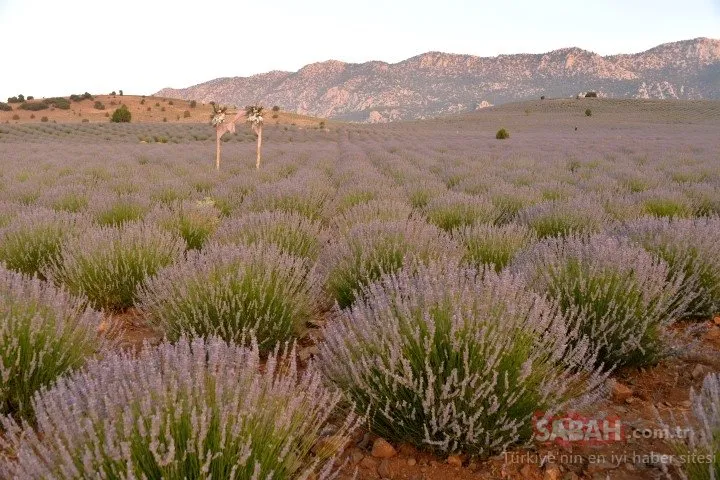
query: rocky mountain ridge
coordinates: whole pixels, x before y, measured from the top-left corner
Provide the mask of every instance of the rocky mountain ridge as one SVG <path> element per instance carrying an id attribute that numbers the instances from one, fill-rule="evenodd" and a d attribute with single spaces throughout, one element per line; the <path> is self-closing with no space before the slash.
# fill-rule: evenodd
<path id="1" fill-rule="evenodd" d="M 641 53 L 604 56 L 575 47 L 557 50 L 543 54 L 519 54 L 490 57 L 428 52 L 394 64 L 377 61 L 355 64 L 332 60 L 307 65 L 296 72 L 273 71 L 248 77 L 219 78 L 183 89 L 166 88 L 155 94 L 161 96 L 238 105 L 258 103 L 268 106 L 277 105 L 288 111 L 315 116 L 355 121 L 376 122 L 427 118 L 447 114 L 471 111 L 498 104 L 541 97 L 569 97 L 591 90 L 604 97 L 629 98 L 720 99 L 720 39 L 697 38 L 690 40 L 663 44 Z"/>

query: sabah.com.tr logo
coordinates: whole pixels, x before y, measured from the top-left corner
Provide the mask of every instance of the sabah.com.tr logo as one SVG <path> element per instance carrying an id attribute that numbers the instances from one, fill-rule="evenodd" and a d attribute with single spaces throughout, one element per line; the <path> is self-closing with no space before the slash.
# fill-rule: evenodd
<path id="1" fill-rule="evenodd" d="M 572 444 L 599 445 L 625 441 L 630 438 L 635 439 L 690 439 L 693 435 L 693 429 L 685 427 L 670 427 L 666 425 L 658 428 L 648 428 L 640 429 L 627 427 L 619 416 L 613 415 L 594 417 L 572 412 L 560 414 L 550 415 L 543 412 L 537 412 L 532 416 L 533 439 L 537 442 L 543 444 L 549 444 L 568 445 Z"/>

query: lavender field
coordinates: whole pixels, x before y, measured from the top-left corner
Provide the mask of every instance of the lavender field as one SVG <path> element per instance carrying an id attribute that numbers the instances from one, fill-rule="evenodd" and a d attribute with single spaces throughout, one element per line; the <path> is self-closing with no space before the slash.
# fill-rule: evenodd
<path id="1" fill-rule="evenodd" d="M 331 123 L 324 129 L 266 124 L 262 168 L 255 170 L 255 136 L 246 128 L 224 138 L 222 169 L 215 172 L 213 127 L 200 124 L 0 124 L 0 478 L 239 478 L 345 478 L 358 469 L 359 478 L 495 478 L 491 459 L 533 443 L 532 414 L 606 408 L 614 380 L 625 382 L 627 373 L 674 366 L 689 371 L 695 366 L 677 359 L 694 352 L 705 354 L 704 375 L 681 382 L 688 422 L 702 425 L 692 443 L 666 442 L 663 449 L 712 455 L 720 453 L 720 389 L 714 365 L 720 349 L 690 338 L 720 313 L 720 102 L 623 101 L 586 99 L 515 103 L 461 117 L 377 125 Z M 662 473 L 707 479 L 720 474 L 720 455 L 709 464 L 651 465 L 610 478 L 655 478 Z M 146 332 L 144 348 L 125 348 L 132 332 Z M 560 464 L 560 471 L 584 476 L 586 471 Z M 634 408 L 653 399 L 641 399 L 622 415 L 637 416 Z M 510 132 L 507 140 L 494 138 L 500 127 Z M 402 453 L 380 454 L 383 445 Z"/>

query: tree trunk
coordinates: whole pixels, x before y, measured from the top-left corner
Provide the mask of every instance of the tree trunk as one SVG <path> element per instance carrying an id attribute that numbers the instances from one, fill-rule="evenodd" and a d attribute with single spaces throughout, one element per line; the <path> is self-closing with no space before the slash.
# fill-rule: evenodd
<path id="1" fill-rule="evenodd" d="M 220 168 L 221 142 L 221 137 L 219 133 L 216 136 L 216 170 L 220 171 L 219 170 Z"/>
<path id="2" fill-rule="evenodd" d="M 262 126 L 259 126 L 256 131 L 258 136 L 257 145 L 257 152 L 256 169 L 260 168 L 261 161 L 261 157 L 262 135 Z"/>

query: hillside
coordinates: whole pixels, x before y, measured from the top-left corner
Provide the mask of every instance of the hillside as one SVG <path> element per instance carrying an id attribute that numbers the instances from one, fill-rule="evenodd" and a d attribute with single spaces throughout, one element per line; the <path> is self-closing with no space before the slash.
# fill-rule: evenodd
<path id="1" fill-rule="evenodd" d="M 132 123 L 208 123 L 212 112 L 211 104 L 198 101 L 191 107 L 191 99 L 187 100 L 157 96 L 115 95 L 96 95 L 91 99 L 85 99 L 81 101 L 70 101 L 70 108 L 64 109 L 51 107 L 43 110 L 33 111 L 20 109 L 17 103 L 11 104 L 13 111 L 0 111 L 0 123 L 42 123 L 46 122 L 67 123 L 107 123 L 115 109 L 126 104 L 132 115 Z M 322 119 L 285 111 L 271 112 L 272 105 L 268 105 L 265 120 L 265 124 L 293 124 L 301 126 L 317 126 Z M 41 103 L 43 99 L 35 99 L 28 103 Z M 95 107 L 96 101 L 103 105 L 101 109 Z"/>
<path id="2" fill-rule="evenodd" d="M 332 60 L 308 65 L 296 72 L 275 71 L 247 77 L 220 78 L 187 88 L 162 90 L 156 95 L 243 105 L 254 102 L 282 106 L 285 110 L 315 116 L 365 122 L 382 122 L 404 119 L 419 119 L 448 114 L 474 111 L 488 106 L 541 97 L 573 97 L 581 92 L 596 90 L 601 96 L 615 98 L 676 99 L 720 99 L 720 40 L 700 38 L 665 44 L 637 54 L 603 56 L 578 48 L 566 48 L 542 54 L 502 55 L 490 58 L 434 52 L 430 52 L 393 64 L 377 61 L 355 64 Z"/>

